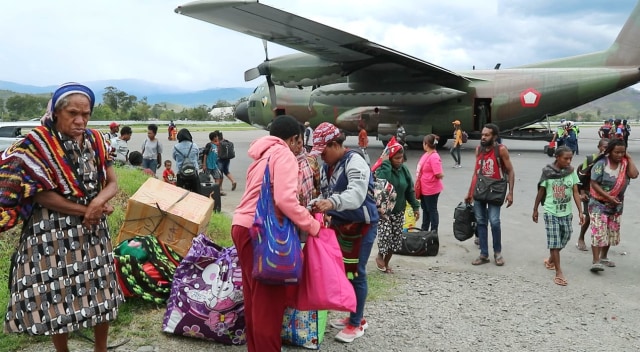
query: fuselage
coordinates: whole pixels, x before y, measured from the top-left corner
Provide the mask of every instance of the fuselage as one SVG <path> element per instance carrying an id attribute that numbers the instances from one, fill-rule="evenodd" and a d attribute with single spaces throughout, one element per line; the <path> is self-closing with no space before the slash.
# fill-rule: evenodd
<path id="1" fill-rule="evenodd" d="M 357 133 L 359 125 L 364 122 L 369 134 L 378 134 L 378 127 L 401 122 L 406 126 L 420 125 L 423 132 L 447 135 L 451 133 L 451 120 L 461 120 L 463 129 L 477 134 L 485 123 L 496 123 L 504 133 L 515 130 L 539 121 L 548 116 L 561 113 L 634 84 L 640 81 L 640 72 L 637 67 L 602 67 L 598 68 L 520 68 L 496 70 L 476 70 L 458 73 L 471 79 L 467 85 L 453 89 L 461 94 L 443 92 L 441 99 L 427 94 L 434 91 L 432 85 L 419 83 L 404 84 L 401 91 L 395 86 L 385 90 L 384 86 L 369 90 L 364 94 L 356 89 L 350 94 L 347 82 L 334 86 L 340 91 L 332 91 L 332 86 L 293 88 L 276 87 L 278 112 L 294 116 L 302 122 L 308 121 L 314 126 L 322 122 L 332 122 L 348 133 Z M 257 87 L 248 99 L 247 116 L 237 116 L 257 127 L 266 128 L 275 115 L 266 83 Z M 428 90 L 420 91 L 425 85 L 430 86 Z M 323 89 L 321 96 L 315 93 Z M 380 105 L 371 104 L 380 101 Z"/>

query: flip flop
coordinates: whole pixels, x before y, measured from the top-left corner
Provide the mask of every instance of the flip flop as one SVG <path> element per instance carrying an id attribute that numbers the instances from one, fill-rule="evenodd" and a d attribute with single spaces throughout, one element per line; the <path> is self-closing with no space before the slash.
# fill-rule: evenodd
<path id="1" fill-rule="evenodd" d="M 544 258 L 543 262 L 546 269 L 551 270 L 555 270 L 555 266 L 554 264 L 549 262 L 548 258 Z"/>
<path id="2" fill-rule="evenodd" d="M 503 258 L 502 255 L 494 255 L 494 261 L 496 266 L 503 266 L 505 263 Z"/>
<path id="3" fill-rule="evenodd" d="M 600 264 L 601 264 L 607 267 L 614 267 L 616 266 L 615 262 L 611 261 L 607 258 L 604 258 L 600 259 Z"/>
<path id="4" fill-rule="evenodd" d="M 566 279 L 559 277 L 555 276 L 553 281 L 554 281 L 555 284 L 562 286 L 567 286 L 568 283 Z"/>
<path id="5" fill-rule="evenodd" d="M 236 190 L 237 184 L 238 183 L 234 182 L 233 181 L 231 190 L 234 191 Z"/>
<path id="6" fill-rule="evenodd" d="M 385 265 L 380 266 L 377 256 L 375 260 L 376 264 L 376 268 L 380 271 L 384 273 L 387 273 L 387 269 Z"/>
<path id="7" fill-rule="evenodd" d="M 393 274 L 394 272 L 392 268 L 387 268 L 385 272 L 389 274 Z"/>
<path id="8" fill-rule="evenodd" d="M 488 263 L 490 263 L 490 259 L 486 257 L 479 256 L 479 257 L 475 259 L 472 263 L 472 265 L 480 265 Z"/>

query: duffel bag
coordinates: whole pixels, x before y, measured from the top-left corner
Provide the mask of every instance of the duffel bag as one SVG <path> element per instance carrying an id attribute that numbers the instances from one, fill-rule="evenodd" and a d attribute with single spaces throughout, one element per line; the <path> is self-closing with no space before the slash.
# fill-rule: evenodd
<path id="1" fill-rule="evenodd" d="M 433 231 L 424 231 L 419 228 L 412 227 L 401 233 L 401 249 L 394 254 L 414 256 L 437 256 L 439 249 L 439 241 L 437 232 Z"/>

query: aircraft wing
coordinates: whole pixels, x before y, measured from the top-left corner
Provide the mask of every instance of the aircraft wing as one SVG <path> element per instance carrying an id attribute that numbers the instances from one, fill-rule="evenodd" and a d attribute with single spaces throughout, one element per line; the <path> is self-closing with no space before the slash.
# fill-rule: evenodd
<path id="1" fill-rule="evenodd" d="M 469 82 L 467 78 L 449 70 L 348 33 L 322 24 L 260 3 L 256 0 L 199 0 L 177 7 L 175 12 L 252 36 L 282 45 L 320 58 L 324 60 L 340 63 L 348 63 L 353 72 L 375 64 L 392 64 L 388 66 L 405 73 L 409 70 L 422 80 L 446 86 L 455 86 Z"/>

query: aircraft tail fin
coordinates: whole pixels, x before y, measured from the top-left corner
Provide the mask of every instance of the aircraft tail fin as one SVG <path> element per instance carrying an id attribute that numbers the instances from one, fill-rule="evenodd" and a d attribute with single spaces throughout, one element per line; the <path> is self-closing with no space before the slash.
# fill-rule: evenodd
<path id="1" fill-rule="evenodd" d="M 640 65 L 640 40 L 637 39 L 640 38 L 640 2 L 638 2 L 613 44 L 605 53 L 606 59 L 605 66 L 633 66 Z"/>
<path id="2" fill-rule="evenodd" d="M 615 41 L 607 50 L 576 56 L 552 60 L 528 65 L 520 66 L 522 68 L 565 68 L 588 67 L 623 66 L 640 66 L 640 40 L 636 39 L 640 37 L 640 1 L 639 1 L 619 33 Z"/>

